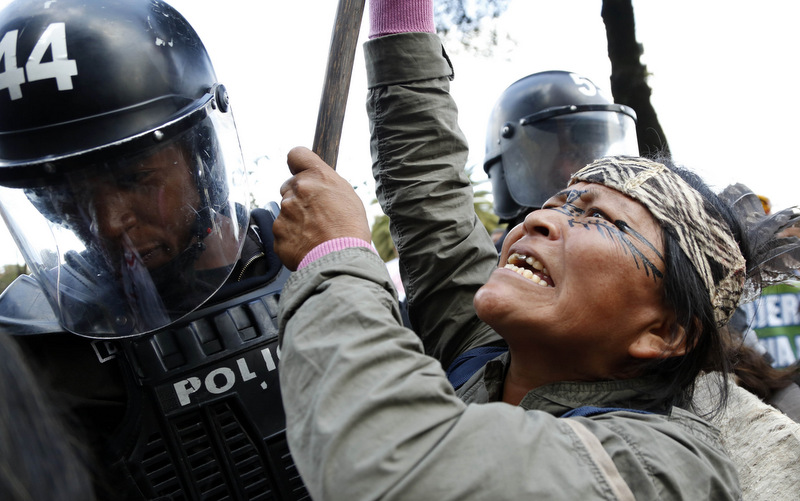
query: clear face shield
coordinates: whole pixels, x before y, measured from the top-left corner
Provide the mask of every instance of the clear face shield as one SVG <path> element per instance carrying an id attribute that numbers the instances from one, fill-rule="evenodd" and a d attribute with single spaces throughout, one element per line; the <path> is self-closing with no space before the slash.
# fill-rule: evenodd
<path id="1" fill-rule="evenodd" d="M 525 207 L 538 207 L 557 191 L 565 188 L 571 174 L 598 158 L 611 155 L 627 155 L 638 156 L 638 146 L 634 119 L 626 113 L 608 110 L 601 111 L 590 110 L 549 115 L 545 112 L 522 119 L 515 132 L 515 142 L 502 155 L 503 168 L 510 194 L 517 203 Z"/>
<path id="2" fill-rule="evenodd" d="M 92 338 L 116 338 L 137 335 L 163 328 L 198 308 L 224 284 L 238 260 L 249 220 L 245 170 L 232 113 L 209 112 L 205 106 L 191 114 L 200 114 L 193 126 L 169 139 L 149 142 L 153 146 L 61 174 L 54 183 L 23 188 L 0 187 L 0 213 L 65 329 Z"/>

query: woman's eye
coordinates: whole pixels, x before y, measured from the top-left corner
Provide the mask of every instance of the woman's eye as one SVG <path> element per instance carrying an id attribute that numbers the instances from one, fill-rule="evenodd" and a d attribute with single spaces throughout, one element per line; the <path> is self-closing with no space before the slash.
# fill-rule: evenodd
<path id="1" fill-rule="evenodd" d="M 586 213 L 588 217 L 599 218 L 608 220 L 609 219 L 605 213 L 601 210 L 596 208 L 592 208 L 586 211 Z"/>

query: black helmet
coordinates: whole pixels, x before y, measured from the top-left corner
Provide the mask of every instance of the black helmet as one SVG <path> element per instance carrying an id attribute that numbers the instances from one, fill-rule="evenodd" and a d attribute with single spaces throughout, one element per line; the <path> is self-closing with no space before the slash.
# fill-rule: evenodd
<path id="1" fill-rule="evenodd" d="M 606 98 L 589 79 L 568 71 L 546 71 L 532 74 L 517 81 L 506 89 L 496 103 L 488 122 L 484 168 L 492 181 L 495 213 L 504 221 L 512 221 L 529 210 L 540 207 L 550 196 L 567 185 L 570 175 L 596 158 L 612 154 L 638 155 L 635 126 L 636 114 L 630 107 L 617 104 Z"/>
<path id="2" fill-rule="evenodd" d="M 181 318 L 201 305 L 223 284 L 238 259 L 249 218 L 242 155 L 225 87 L 218 83 L 211 61 L 198 35 L 181 14 L 160 0 L 16 0 L 0 12 L 0 50 L 5 66 L 0 85 L 0 209 L 11 233 L 67 330 L 94 337 L 121 337 L 153 331 Z"/>

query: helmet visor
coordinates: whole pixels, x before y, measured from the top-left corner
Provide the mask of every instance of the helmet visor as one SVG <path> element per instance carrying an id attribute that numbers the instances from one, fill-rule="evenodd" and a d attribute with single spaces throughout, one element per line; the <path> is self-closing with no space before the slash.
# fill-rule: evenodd
<path id="1" fill-rule="evenodd" d="M 23 189 L 0 187 L 0 211 L 20 249 L 66 330 L 89 337 L 110 338 L 138 335 L 164 327 L 190 313 L 212 296 L 226 281 L 238 259 L 248 223 L 245 171 L 232 114 L 211 113 L 183 133 L 133 154 L 129 153 L 59 175 L 52 183 Z"/>
<path id="2" fill-rule="evenodd" d="M 515 145 L 503 153 L 502 161 L 511 196 L 521 206 L 537 208 L 557 191 L 566 188 L 570 175 L 595 159 L 610 155 L 627 155 L 638 156 L 638 148 L 634 118 L 624 113 L 609 111 L 585 111 L 576 113 L 563 114 L 531 122 L 524 121 L 516 129 Z"/>

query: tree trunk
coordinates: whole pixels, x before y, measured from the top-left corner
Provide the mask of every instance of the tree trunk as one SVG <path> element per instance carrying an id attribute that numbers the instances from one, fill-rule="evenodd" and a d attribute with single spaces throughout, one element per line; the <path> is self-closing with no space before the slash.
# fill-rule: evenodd
<path id="1" fill-rule="evenodd" d="M 601 13 L 606 29 L 609 57 L 611 64 L 611 90 L 615 102 L 629 106 L 637 112 L 637 132 L 640 154 L 644 156 L 651 156 L 657 153 L 670 154 L 666 137 L 658 121 L 657 115 L 650 101 L 651 90 L 647 82 L 647 68 L 639 61 L 644 48 L 636 41 L 635 30 L 635 23 L 632 0 L 603 0 Z"/>

